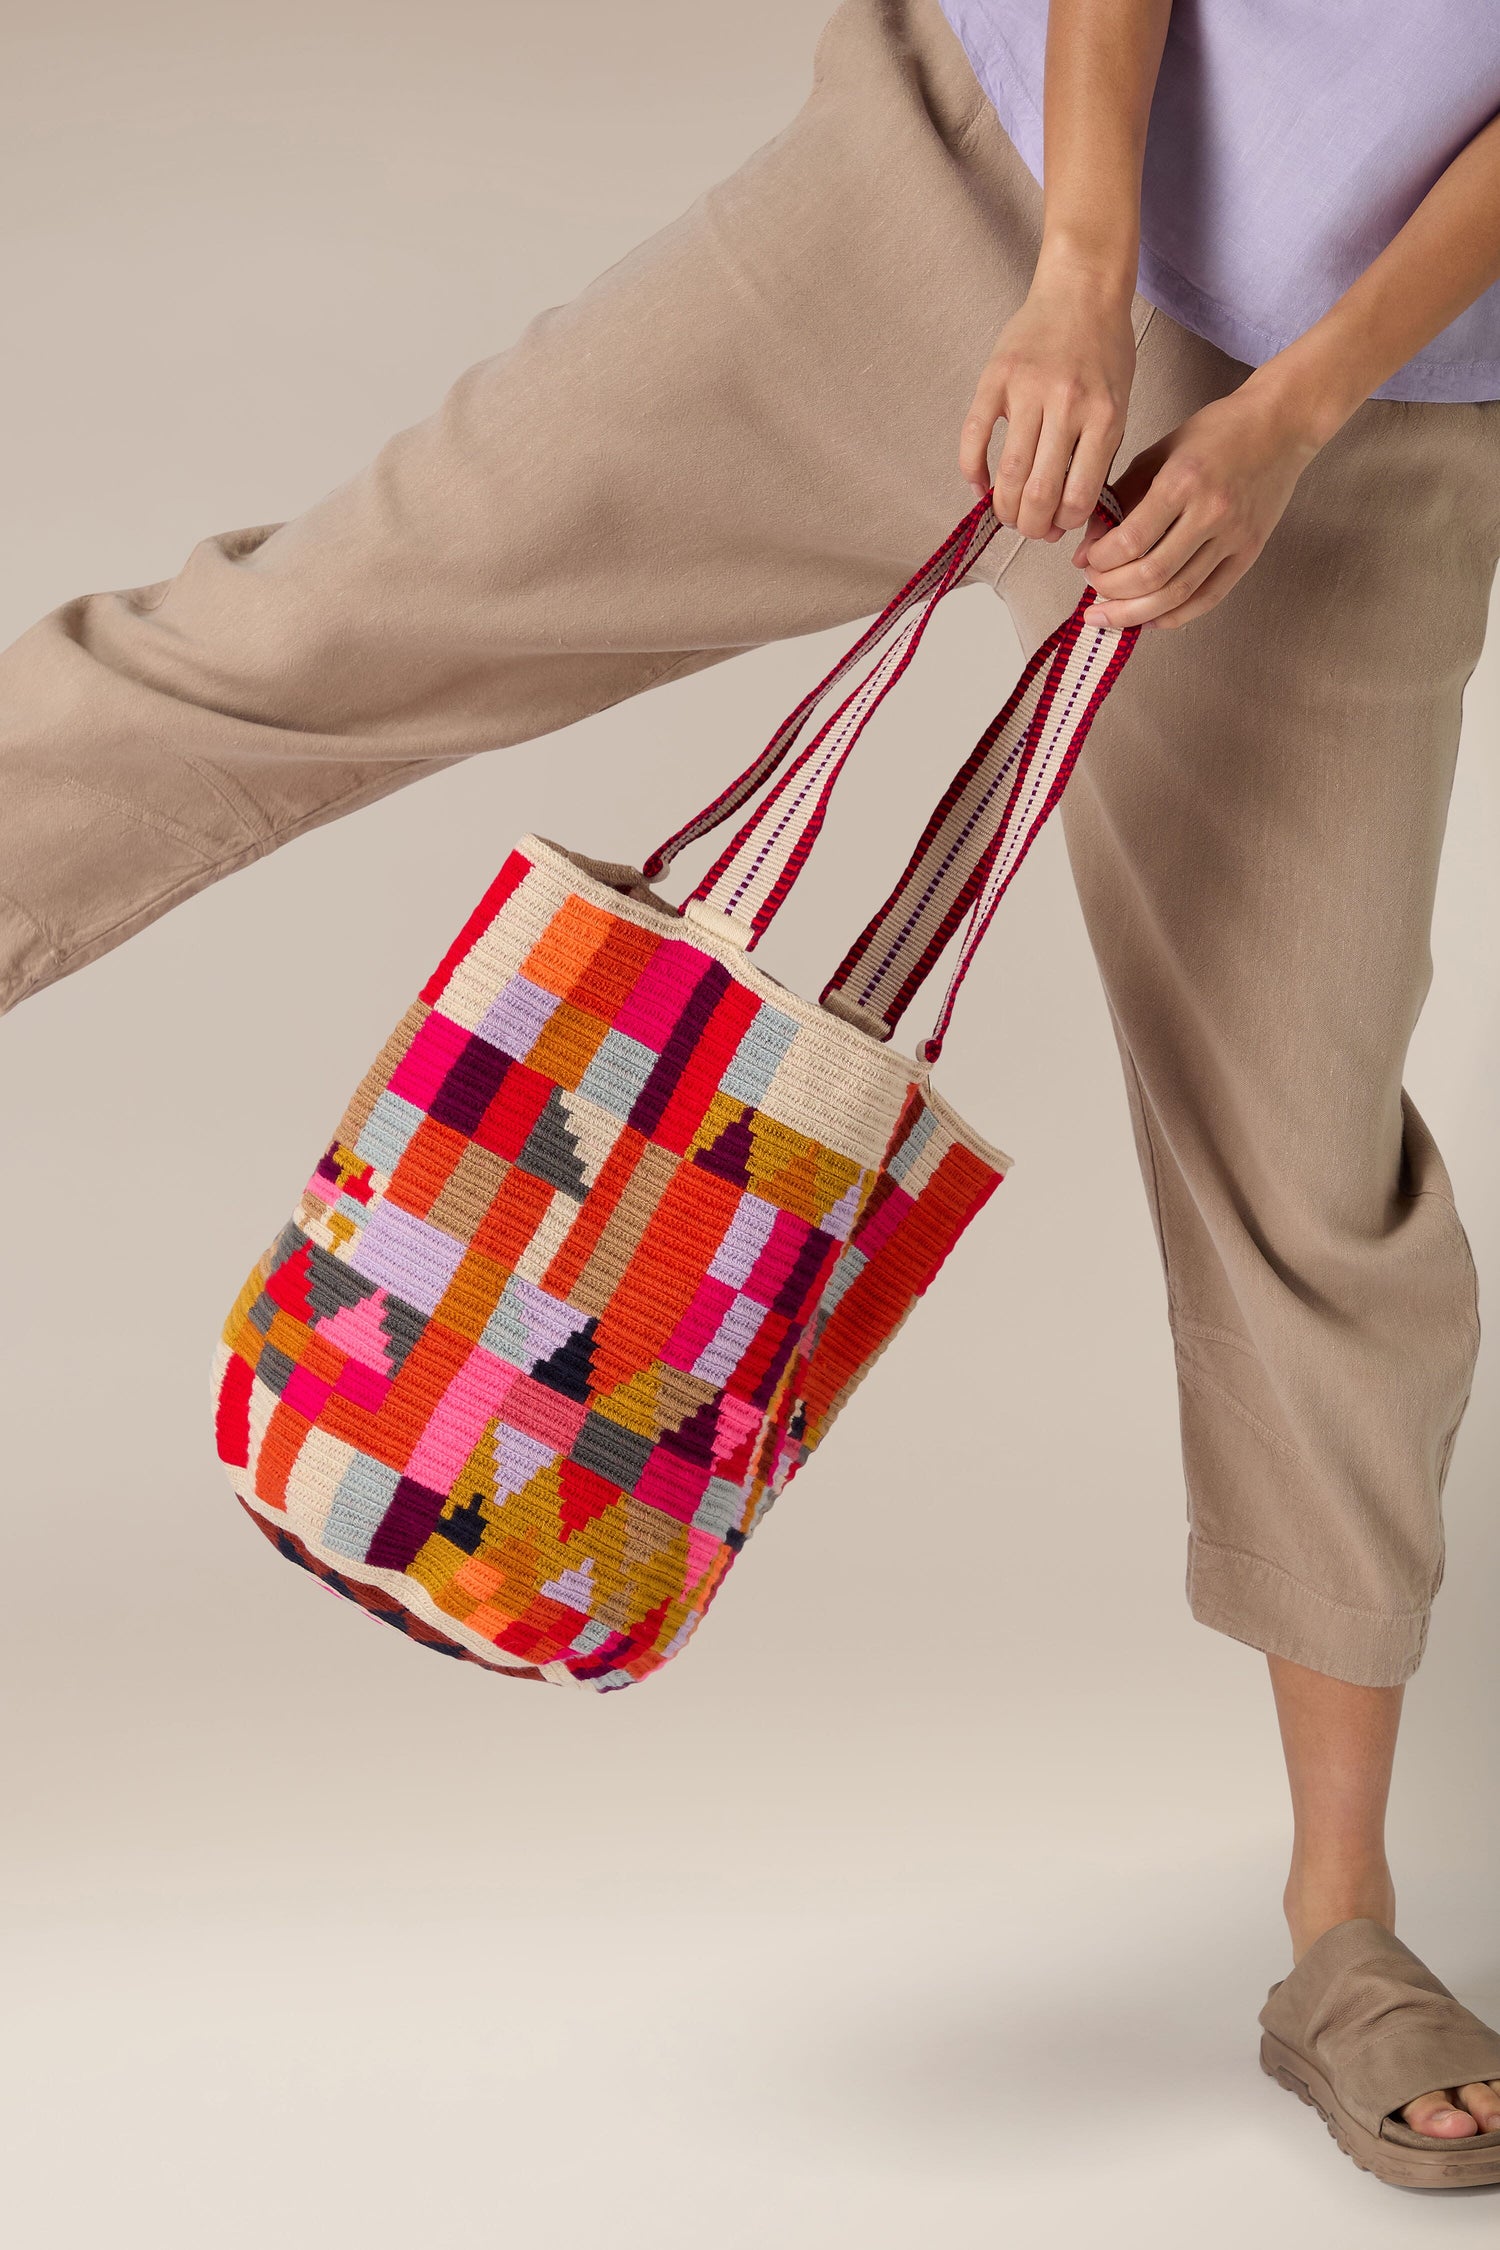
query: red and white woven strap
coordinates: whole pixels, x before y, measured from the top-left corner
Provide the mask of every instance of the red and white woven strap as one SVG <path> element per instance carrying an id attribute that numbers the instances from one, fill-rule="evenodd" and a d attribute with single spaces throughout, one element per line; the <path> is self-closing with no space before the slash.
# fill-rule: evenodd
<path id="1" fill-rule="evenodd" d="M 1084 594 L 1072 615 L 1036 650 L 1014 690 L 944 794 L 896 887 L 842 962 L 821 997 L 828 1008 L 885 1040 L 965 918 L 970 916 L 937 1025 L 919 1052 L 936 1062 L 960 987 L 1006 888 L 1062 793 L 1095 715 L 1138 638 L 1138 628 L 1116 630 L 1082 623 L 1093 594 Z M 752 949 L 784 901 L 815 843 L 835 784 L 868 721 L 908 665 L 939 601 L 959 582 L 1000 527 L 988 492 L 781 726 L 756 761 L 715 801 L 646 859 L 643 873 L 655 880 L 684 847 L 733 815 L 784 767 L 778 779 L 686 902 L 683 910 Z M 812 711 L 867 657 L 866 670 L 806 745 L 786 764 Z M 1116 522 L 1123 510 L 1107 485 L 1098 504 Z"/>
<path id="2" fill-rule="evenodd" d="M 1043 823 L 1058 802 L 1094 717 L 1138 638 L 1137 631 L 1086 627 L 1082 615 L 1094 597 L 1085 594 L 1070 617 L 1035 651 L 1005 708 L 990 725 L 940 801 L 901 878 L 822 992 L 823 1005 L 887 1039 L 967 914 L 971 918 L 938 1023 L 922 1053 L 935 1062 L 960 987 L 999 901 Z"/>
<path id="3" fill-rule="evenodd" d="M 1039 747 L 1034 786 L 1026 788 L 1024 800 L 1007 819 L 1002 834 L 981 863 L 983 882 L 933 1031 L 917 1048 L 920 1058 L 931 1065 L 938 1060 L 960 990 L 1001 899 L 1039 831 L 1058 803 L 1097 711 L 1139 637 L 1139 626 L 1108 632 L 1103 649 L 1097 646 L 1097 629 L 1080 626 L 1083 601 L 1068 626 L 1080 625 L 1079 642 L 1086 636 L 1093 647 L 1074 650 L 1079 669 L 1060 684 L 1057 695 L 1071 699 L 1072 713 L 1065 732 L 1059 730 L 1044 755 Z M 925 966 L 913 983 L 913 991 L 927 970 Z M 937 953 L 925 956 L 929 967 Z"/>
<path id="4" fill-rule="evenodd" d="M 912 658 L 936 606 L 969 569 L 1001 526 L 987 497 L 962 520 L 825 677 L 784 720 L 758 758 L 720 796 L 645 859 L 643 873 L 654 881 L 683 849 L 739 811 L 786 762 L 813 711 L 867 656 L 873 659 L 695 889 L 686 905 L 749 948 L 763 935 L 800 872 L 819 831 L 831 792 L 860 733 Z"/>

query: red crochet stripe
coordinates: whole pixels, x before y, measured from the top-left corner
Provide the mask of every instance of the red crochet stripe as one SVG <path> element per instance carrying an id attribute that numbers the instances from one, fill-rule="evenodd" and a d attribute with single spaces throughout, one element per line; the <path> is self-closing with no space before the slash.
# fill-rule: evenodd
<path id="1" fill-rule="evenodd" d="M 419 994 L 423 1002 L 435 1005 L 454 969 L 493 921 L 503 905 L 531 869 L 532 863 L 518 851 L 513 850 Z"/>

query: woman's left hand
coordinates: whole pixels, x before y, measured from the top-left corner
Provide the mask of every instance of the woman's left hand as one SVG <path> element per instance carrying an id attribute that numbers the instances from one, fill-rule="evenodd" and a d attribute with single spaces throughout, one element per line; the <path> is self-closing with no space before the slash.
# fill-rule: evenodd
<path id="1" fill-rule="evenodd" d="M 1254 563 L 1290 500 L 1298 478 L 1320 446 L 1278 387 L 1251 377 L 1235 391 L 1207 405 L 1134 459 L 1113 485 L 1127 512 L 1117 527 L 1096 515 L 1072 559 L 1086 574 L 1098 597 L 1086 615 L 1088 622 L 1117 627 L 1142 624 L 1174 630 L 1215 607 Z"/>

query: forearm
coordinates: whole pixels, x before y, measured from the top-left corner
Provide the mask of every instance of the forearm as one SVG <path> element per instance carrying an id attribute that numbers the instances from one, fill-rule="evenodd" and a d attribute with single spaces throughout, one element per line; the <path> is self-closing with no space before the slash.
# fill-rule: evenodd
<path id="1" fill-rule="evenodd" d="M 960 439 L 960 469 L 978 492 L 988 488 L 990 439 L 1002 418 L 1008 428 L 993 482 L 994 504 L 1001 521 L 1031 537 L 1054 540 L 1088 522 L 1122 435 L 1136 358 L 1131 313 L 1139 253 L 1141 180 L 1148 121 L 1172 0 L 1052 0 L 1048 24 L 1044 103 L 1044 213 L 1042 242 L 1028 299 L 1007 322 L 979 381 Z"/>
<path id="2" fill-rule="evenodd" d="M 1394 239 L 1318 322 L 1255 373 L 1251 380 L 1260 391 L 1277 397 L 1315 447 L 1325 443 L 1361 403 L 1500 277 L 1500 118 L 1496 118 L 1462 149 Z"/>
<path id="3" fill-rule="evenodd" d="M 1149 115 L 1171 11 L 1171 0 L 1051 0 L 1047 39 L 1044 110 L 1044 233 L 1038 272 L 1080 271 L 1112 300 L 1133 293 L 1139 255 L 1141 181 Z"/>

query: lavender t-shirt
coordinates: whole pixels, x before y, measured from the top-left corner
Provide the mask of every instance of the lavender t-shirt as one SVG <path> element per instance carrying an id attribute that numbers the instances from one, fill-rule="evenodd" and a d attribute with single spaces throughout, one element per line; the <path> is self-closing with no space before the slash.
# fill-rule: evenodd
<path id="1" fill-rule="evenodd" d="M 1458 152 L 1500 109 L 1500 0 L 1175 0 L 1150 118 L 1143 184 L 1139 291 L 1173 318 L 1243 362 L 1258 366 L 1311 325 L 1385 247 Z M 1042 178 L 1042 116 L 1047 0 L 940 0 L 1001 122 L 1034 176 Z M 1466 401 L 1500 398 L 1500 289 L 1492 286 L 1373 395 L 1401 400 Z"/>

